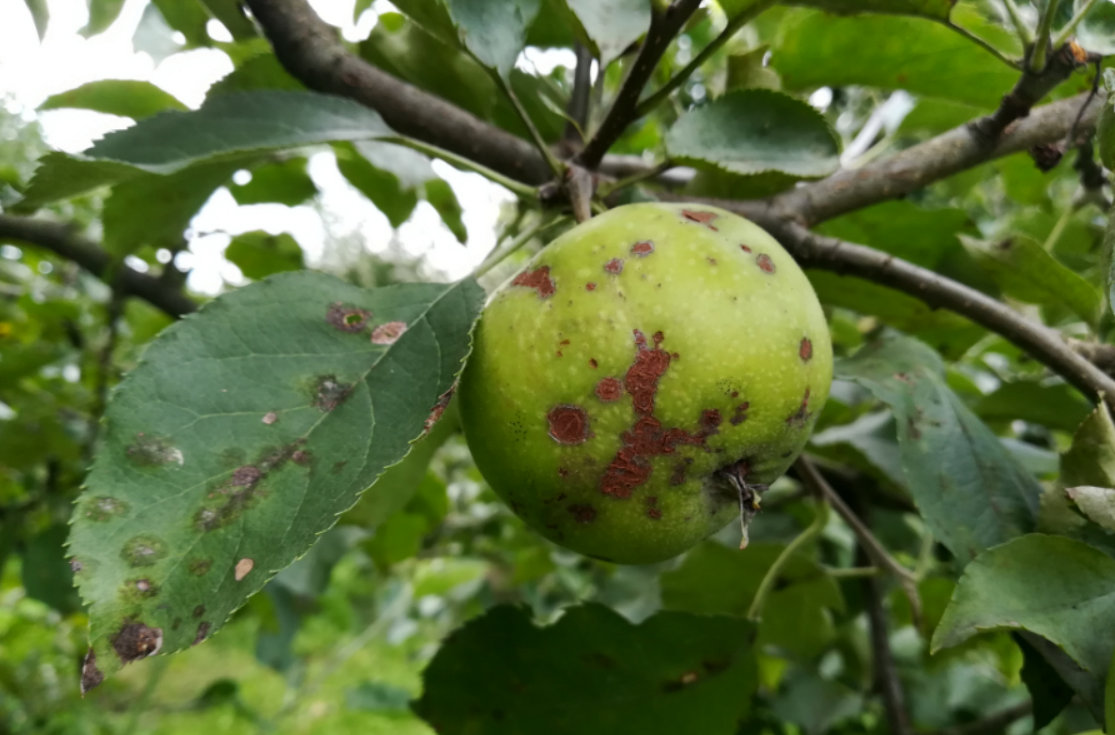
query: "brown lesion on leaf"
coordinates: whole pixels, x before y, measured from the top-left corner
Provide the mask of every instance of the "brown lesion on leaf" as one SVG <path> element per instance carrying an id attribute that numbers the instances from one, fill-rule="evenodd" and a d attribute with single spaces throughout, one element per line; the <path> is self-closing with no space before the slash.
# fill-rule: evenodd
<path id="1" fill-rule="evenodd" d="M 205 613 L 206 609 L 204 605 L 197 605 L 192 612 L 193 617 L 198 618 L 202 617 Z"/>
<path id="2" fill-rule="evenodd" d="M 408 323 L 401 321 L 391 321 L 377 326 L 372 332 L 371 337 L 371 343 L 379 345 L 389 345 L 394 343 L 407 331 Z"/>
<path id="3" fill-rule="evenodd" d="M 99 669 L 96 664 L 96 655 L 92 647 L 90 647 L 83 661 L 80 686 L 81 694 L 83 695 L 102 683 L 104 679 L 104 674 Z"/>
<path id="4" fill-rule="evenodd" d="M 428 434 L 440 419 L 449 405 L 456 389 L 456 383 L 440 395 L 436 403 L 431 409 L 430 413 L 424 423 L 424 433 Z"/>
<path id="5" fill-rule="evenodd" d="M 188 571 L 194 576 L 203 576 L 209 572 L 212 566 L 212 559 L 193 559 L 188 564 Z"/>
<path id="6" fill-rule="evenodd" d="M 133 578 L 125 581 L 123 588 L 123 597 L 130 600 L 149 599 L 158 595 L 159 591 L 158 585 L 148 578 Z"/>
<path id="7" fill-rule="evenodd" d="M 324 412 L 332 411 L 344 402 L 349 396 L 353 389 L 353 385 L 340 382 L 334 374 L 317 377 L 313 393 L 313 405 Z"/>
<path id="8" fill-rule="evenodd" d="M 210 531 L 227 525 L 235 520 L 263 494 L 260 484 L 273 472 L 281 468 L 290 460 L 302 465 L 308 461 L 308 454 L 302 448 L 305 443 L 303 438 L 281 447 L 264 450 L 256 462 L 236 468 L 227 480 L 208 493 L 202 506 L 194 515 L 195 526 L 202 531 Z M 303 462 L 298 462 L 296 455 L 303 453 Z"/>
<path id="9" fill-rule="evenodd" d="M 193 641 L 192 645 L 197 645 L 204 641 L 208 635 L 211 627 L 209 622 L 205 621 L 201 621 L 198 625 L 195 637 Z"/>
<path id="10" fill-rule="evenodd" d="M 135 437 L 135 441 L 124 450 L 128 459 L 135 464 L 142 467 L 156 467 L 171 464 L 183 465 L 184 461 L 183 453 L 173 445 L 168 438 L 143 432 L 138 432 Z"/>
<path id="11" fill-rule="evenodd" d="M 165 557 L 168 552 L 166 543 L 156 536 L 149 534 L 140 534 L 128 540 L 121 549 L 121 556 L 131 567 L 141 567 L 152 566 Z"/>
<path id="12" fill-rule="evenodd" d="M 161 628 L 155 628 L 138 621 L 127 619 L 111 641 L 113 648 L 123 665 L 155 654 L 160 650 L 163 642 L 163 632 Z"/>
<path id="13" fill-rule="evenodd" d="M 357 333 L 363 330 L 372 315 L 372 311 L 334 301 L 327 309 L 326 322 L 338 330 L 348 333 Z"/>
<path id="14" fill-rule="evenodd" d="M 251 572 L 254 567 L 254 560 L 246 557 L 240 559 L 236 564 L 234 568 L 234 578 L 237 582 L 241 581 Z"/>
<path id="15" fill-rule="evenodd" d="M 95 496 L 86 501 L 83 513 L 84 517 L 95 522 L 102 522 L 125 515 L 131 506 L 125 501 L 107 496 Z"/>

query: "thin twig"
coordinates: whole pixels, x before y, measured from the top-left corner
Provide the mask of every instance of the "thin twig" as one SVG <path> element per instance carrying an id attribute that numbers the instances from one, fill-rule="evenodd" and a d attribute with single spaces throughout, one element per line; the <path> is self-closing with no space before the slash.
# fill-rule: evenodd
<path id="1" fill-rule="evenodd" d="M 888 732 L 892 735 L 913 735 L 913 730 L 905 702 L 905 695 L 890 645 L 888 627 L 878 580 L 874 578 L 867 578 L 862 581 L 868 619 L 876 688 L 882 698 L 888 726 Z"/>
<path id="2" fill-rule="evenodd" d="M 538 199 L 538 188 L 527 185 L 484 166 L 469 158 L 416 139 L 403 136 L 381 137 L 379 140 L 406 147 L 432 157 L 439 158 L 460 169 L 476 173 L 506 188 L 520 197 L 529 200 Z"/>
<path id="3" fill-rule="evenodd" d="M 1015 29 L 1016 33 L 1024 48 L 1033 43 L 1033 34 L 1022 17 L 1020 12 L 1014 0 L 1003 0 L 1005 6 L 1009 17 Z"/>
<path id="4" fill-rule="evenodd" d="M 999 60 L 1014 69 L 1022 69 L 1024 65 L 1022 60 L 1011 58 L 1002 52 L 990 43 L 967 29 L 948 20 L 942 21 L 946 27 L 961 35 L 968 40 L 978 45 Z"/>
<path id="5" fill-rule="evenodd" d="M 868 557 L 874 564 L 895 576 L 910 602 L 913 617 L 916 625 L 920 627 L 921 615 L 921 605 L 917 587 L 917 580 L 914 574 L 896 561 L 825 479 L 813 463 L 803 455 L 798 458 L 795 464 L 802 482 L 816 494 L 825 499 L 852 530 Z"/>
<path id="6" fill-rule="evenodd" d="M 1051 46 L 1050 35 L 1053 17 L 1056 9 L 1060 4 L 1061 0 L 1046 0 L 1040 16 L 1033 47 L 1029 57 L 1027 66 L 1030 72 L 1039 73 L 1044 70 L 1049 50 L 1057 46 Z"/>
<path id="7" fill-rule="evenodd" d="M 588 123 L 589 103 L 592 83 L 591 78 L 591 68 L 593 57 L 588 48 L 584 44 L 577 42 L 574 48 L 576 59 L 573 88 L 568 101 L 566 110 L 568 121 L 564 132 L 563 139 L 567 146 L 580 146 L 583 142 L 584 135 Z"/>
<path id="8" fill-rule="evenodd" d="M 671 160 L 665 160 L 654 166 L 608 184 L 601 185 L 598 190 L 598 193 L 601 198 L 606 198 L 623 189 L 649 179 L 655 179 L 676 165 Z"/>
<path id="9" fill-rule="evenodd" d="M 828 520 L 827 505 L 819 497 L 816 504 L 814 518 L 810 525 L 797 536 L 785 547 L 766 572 L 758 587 L 746 614 L 747 619 L 755 621 L 760 620 L 766 600 L 785 567 L 796 553 L 809 542 L 821 534 Z"/>
<path id="10" fill-rule="evenodd" d="M 527 111 L 518 98 L 509 81 L 502 76 L 496 70 L 492 70 L 492 77 L 510 102 L 534 143 L 536 148 L 554 174 L 560 176 L 562 172 L 562 167 L 560 163 L 551 151 Z"/>
<path id="11" fill-rule="evenodd" d="M 761 0 L 732 17 L 721 33 L 701 50 L 690 62 L 659 89 L 639 103 L 635 110 L 635 118 L 642 117 L 648 113 L 680 86 L 710 57 L 733 37 L 745 24 L 768 8 L 775 4 L 776 0 Z"/>
<path id="12" fill-rule="evenodd" d="M 666 49 L 685 23 L 700 5 L 700 0 L 676 0 L 663 11 L 655 13 L 638 55 L 603 121 L 577 158 L 577 163 L 591 170 L 595 169 L 607 151 L 636 117 L 636 110 L 642 91 Z"/>
<path id="13" fill-rule="evenodd" d="M 536 225 L 521 233 L 512 240 L 506 248 L 497 248 L 474 270 L 472 277 L 478 279 L 487 273 L 498 264 L 517 251 L 531 240 L 545 231 L 567 219 L 567 215 L 557 215 Z"/>

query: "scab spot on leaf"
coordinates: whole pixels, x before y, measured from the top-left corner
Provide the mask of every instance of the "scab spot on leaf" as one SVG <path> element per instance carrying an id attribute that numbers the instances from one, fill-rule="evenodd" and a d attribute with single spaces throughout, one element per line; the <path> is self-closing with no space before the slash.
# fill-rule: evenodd
<path id="1" fill-rule="evenodd" d="M 128 619 L 111 640 L 112 646 L 120 660 L 124 664 L 156 654 L 161 648 L 163 641 L 163 629 L 148 626 L 144 623 Z"/>
<path id="2" fill-rule="evenodd" d="M 70 567 L 72 573 L 76 574 L 82 571 L 83 565 L 78 559 L 74 558 L 69 561 Z"/>
<path id="3" fill-rule="evenodd" d="M 194 559 L 189 562 L 188 569 L 191 574 L 195 576 L 203 576 L 208 573 L 212 566 L 212 559 Z"/>
<path id="4" fill-rule="evenodd" d="M 167 555 L 167 547 L 164 541 L 156 536 L 148 534 L 142 534 L 131 538 L 124 545 L 121 552 L 122 557 L 131 567 L 141 567 L 152 566 L 162 559 Z"/>
<path id="5" fill-rule="evenodd" d="M 104 678 L 103 672 L 100 671 L 96 664 L 96 655 L 92 647 L 90 647 L 83 661 L 81 676 L 80 688 L 83 695 L 103 682 Z"/>
<path id="6" fill-rule="evenodd" d="M 171 444 L 167 438 L 148 434 L 140 431 L 136 436 L 135 441 L 125 449 L 126 455 L 133 463 L 142 467 L 153 467 L 171 464 L 183 465 L 184 461 L 183 453 Z"/>
<path id="7" fill-rule="evenodd" d="M 123 516 L 129 509 L 128 503 L 119 499 L 107 496 L 96 496 L 89 499 L 86 504 L 84 514 L 86 518 L 98 522 L 103 522 L 115 517 Z"/>
<path id="8" fill-rule="evenodd" d="M 202 617 L 205 613 L 206 609 L 204 605 L 197 605 L 192 612 L 194 618 L 198 618 Z"/>
<path id="9" fill-rule="evenodd" d="M 556 289 L 554 282 L 550 276 L 550 267 L 547 265 L 543 265 L 532 271 L 525 271 L 516 276 L 511 285 L 531 288 L 537 291 L 539 298 L 543 299 L 551 297 Z"/>
<path id="10" fill-rule="evenodd" d="M 266 425 L 272 425 L 278 421 L 278 414 L 273 411 L 266 413 L 262 419 L 262 423 Z"/>
<path id="11" fill-rule="evenodd" d="M 595 520 L 597 513 L 595 507 L 590 504 L 572 504 L 567 507 L 567 510 L 576 522 L 582 524 L 587 524 L 591 523 Z"/>
<path id="12" fill-rule="evenodd" d="M 327 323 L 341 331 L 349 333 L 357 333 L 363 330 L 372 315 L 368 310 L 338 302 L 335 302 L 328 307 L 326 318 Z"/>
<path id="13" fill-rule="evenodd" d="M 648 239 L 644 241 L 639 241 L 632 245 L 630 252 L 634 255 L 644 257 L 654 252 L 655 248 L 654 243 Z"/>
<path id="14" fill-rule="evenodd" d="M 551 409 L 547 415 L 547 419 L 549 426 L 549 436 L 560 444 L 573 445 L 580 444 L 587 440 L 591 435 L 587 413 L 582 407 L 573 405 L 559 405 Z"/>
<path id="15" fill-rule="evenodd" d="M 313 405 L 324 412 L 332 411 L 347 399 L 352 390 L 353 385 L 341 383 L 334 375 L 326 375 L 318 378 L 315 385 Z"/>
<path id="16" fill-rule="evenodd" d="M 424 433 L 429 433 L 433 427 L 440 419 L 449 405 L 457 385 L 454 385 L 440 395 L 436 403 L 431 409 L 430 413 L 424 423 Z"/>
<path id="17" fill-rule="evenodd" d="M 254 560 L 250 558 L 241 558 L 236 564 L 234 570 L 234 579 L 238 582 L 243 580 L 252 570 L 254 566 Z"/>
<path id="18" fill-rule="evenodd" d="M 624 261 L 622 259 L 614 258 L 605 263 L 604 268 L 605 271 L 610 274 L 615 275 L 622 273 L 624 265 Z"/>
<path id="19" fill-rule="evenodd" d="M 299 449 L 292 453 L 291 458 L 294 463 L 300 466 L 305 466 L 310 464 L 312 457 L 311 453 L 306 450 Z"/>
<path id="20" fill-rule="evenodd" d="M 208 635 L 210 628 L 210 624 L 206 621 L 199 622 L 193 645 L 197 645 L 204 641 Z"/>
<path id="21" fill-rule="evenodd" d="M 381 345 L 389 345 L 395 342 L 406 332 L 407 328 L 406 322 L 400 321 L 391 321 L 377 326 L 373 331 L 371 337 L 371 343 Z"/>
<path id="22" fill-rule="evenodd" d="M 770 256 L 765 253 L 760 253 L 755 257 L 756 262 L 761 270 L 767 273 L 775 273 L 776 268 Z"/>
<path id="23" fill-rule="evenodd" d="M 127 580 L 124 584 L 123 592 L 126 599 L 145 598 L 157 597 L 159 590 L 158 586 L 148 578 L 133 578 Z"/>

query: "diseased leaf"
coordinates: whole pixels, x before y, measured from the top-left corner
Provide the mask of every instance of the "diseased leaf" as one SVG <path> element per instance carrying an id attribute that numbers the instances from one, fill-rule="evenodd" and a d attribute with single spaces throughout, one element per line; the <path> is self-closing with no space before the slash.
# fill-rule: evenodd
<path id="1" fill-rule="evenodd" d="M 230 184 L 228 188 L 237 203 L 243 205 L 273 202 L 291 206 L 295 206 L 317 195 L 317 187 L 306 171 L 307 161 L 305 157 L 295 156 L 283 161 L 265 164 L 251 168 L 251 180 L 245 185 Z"/>
<path id="2" fill-rule="evenodd" d="M 113 393 L 94 465 L 75 511 L 69 547 L 80 591 L 90 610 L 90 653 L 82 679 L 87 688 L 128 662 L 159 652 L 179 651 L 206 638 L 271 577 L 306 551 L 377 477 L 409 451 L 410 443 L 440 411 L 468 350 L 470 328 L 484 296 L 473 280 L 450 285 L 410 283 L 367 291 L 329 276 L 303 271 L 276 276 L 222 296 L 164 331 L 147 349 L 144 360 Z"/>
<path id="3" fill-rule="evenodd" d="M 651 19 L 651 8 L 648 0 L 612 0 L 608 2 L 601 2 L 597 0 L 567 0 L 567 5 L 575 15 L 585 33 L 594 45 L 602 67 L 606 66 L 648 31 Z"/>
<path id="4" fill-rule="evenodd" d="M 1007 294 L 1024 301 L 1045 306 L 1053 305 L 1067 308 L 1090 324 L 1096 324 L 1103 307 L 1102 296 L 1091 283 L 1059 262 L 1037 242 L 1021 235 L 997 242 L 991 242 L 961 235 L 960 240 L 969 253 L 979 261 Z"/>
<path id="5" fill-rule="evenodd" d="M 177 248 L 185 240 L 184 231 L 193 217 L 208 200 L 214 191 L 228 180 L 237 167 L 237 163 L 218 162 L 197 165 L 165 176 L 143 172 L 116 185 L 105 201 L 102 215 L 105 249 L 116 255 L 123 256 L 135 252 L 140 246 Z"/>
<path id="6" fill-rule="evenodd" d="M 459 37 L 469 51 L 484 65 L 494 69 L 505 79 L 509 78 L 516 59 L 525 44 L 526 31 L 539 9 L 541 0 L 507 0 L 496 4 L 488 0 L 445 0 L 451 17 L 458 30 Z"/>
<path id="7" fill-rule="evenodd" d="M 168 109 L 185 110 L 186 106 L 174 97 L 150 82 L 130 80 L 105 79 L 87 83 L 74 89 L 50 96 L 38 109 L 80 108 L 132 118 L 138 120 Z"/>
<path id="8" fill-rule="evenodd" d="M 1110 488 L 1083 485 L 1066 488 L 1065 492 L 1085 516 L 1103 528 L 1110 533 L 1115 533 L 1115 488 Z"/>
<path id="9" fill-rule="evenodd" d="M 1029 534 L 985 551 L 967 566 L 932 640 L 933 651 L 956 645 L 981 632 L 1004 629 L 1026 631 L 1040 636 L 1059 648 L 1081 667 L 1089 678 L 1102 683 L 1115 650 L 1115 633 L 1110 624 L 1115 617 L 1115 560 L 1082 542 L 1058 536 Z"/>
<path id="10" fill-rule="evenodd" d="M 587 604 L 568 609 L 553 626 L 535 628 L 524 609 L 499 605 L 451 634 L 424 673 L 424 694 L 413 707 L 436 731 L 450 735 L 479 732 L 495 735 L 528 732 L 537 735 L 592 735 L 625 732 L 669 732 L 732 733 L 747 712 L 758 683 L 752 651 L 753 625 L 741 619 L 661 612 L 636 627 L 602 604 Z"/>
<path id="11" fill-rule="evenodd" d="M 709 104 L 684 114 L 668 132 L 666 142 L 670 157 L 681 162 L 710 165 L 738 174 L 757 174 L 769 171 L 777 171 L 799 177 L 820 177 L 835 171 L 839 164 L 839 140 L 820 114 L 804 102 L 773 90 L 749 89 L 728 93 Z"/>
<path id="12" fill-rule="evenodd" d="M 289 233 L 281 233 L 274 235 L 262 230 L 258 230 L 235 236 L 225 251 L 225 257 L 239 268 L 244 276 L 257 280 L 279 272 L 297 270 L 303 267 L 303 252 L 297 241 Z"/>
<path id="13" fill-rule="evenodd" d="M 857 382 L 893 409 L 898 428 L 898 438 L 909 491 L 933 534 L 960 560 L 973 559 L 984 549 L 1033 530 L 1041 489 L 1039 483 L 1017 463 L 995 436 L 946 385 L 941 357 L 923 344 L 912 339 L 891 334 L 861 349 L 854 357 L 837 362 L 836 372 L 839 377 Z"/>

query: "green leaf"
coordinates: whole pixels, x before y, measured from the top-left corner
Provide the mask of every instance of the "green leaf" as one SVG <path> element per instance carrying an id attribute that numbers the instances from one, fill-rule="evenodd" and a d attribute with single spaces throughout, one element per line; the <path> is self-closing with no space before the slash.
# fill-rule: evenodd
<path id="1" fill-rule="evenodd" d="M 1065 492 L 1085 516 L 1110 533 L 1115 533 L 1115 489 L 1109 488 L 1082 485 L 1066 488 Z"/>
<path id="2" fill-rule="evenodd" d="M 40 42 L 45 36 L 49 22 L 49 10 L 45 0 L 25 0 L 25 3 L 32 17 Z"/>
<path id="3" fill-rule="evenodd" d="M 303 265 L 303 252 L 297 241 L 289 233 L 281 233 L 274 235 L 262 230 L 258 230 L 235 236 L 225 251 L 225 257 L 239 268 L 245 277 L 258 280 L 279 272 L 302 269 Z"/>
<path id="4" fill-rule="evenodd" d="M 361 155 L 351 146 L 336 146 L 336 160 L 338 168 L 342 174 L 353 186 L 367 197 L 388 219 L 392 227 L 397 228 L 407 220 L 417 204 L 418 198 L 414 189 L 402 186 L 398 178 L 391 172 L 378 168 Z"/>
<path id="5" fill-rule="evenodd" d="M 1115 313 L 1115 208 L 1109 213 L 1102 246 L 1104 261 L 1107 265 L 1105 276 L 1105 285 L 1108 309 L 1109 312 Z M 1111 136 L 1114 155 L 1115 153 L 1115 125 L 1112 125 Z M 1111 117 L 1115 124 L 1115 113 Z M 1113 163 L 1115 163 L 1115 157 L 1113 157 Z"/>
<path id="6" fill-rule="evenodd" d="M 961 235 L 960 240 L 969 253 L 986 268 L 1005 293 L 1026 302 L 1047 306 L 1054 305 L 1067 308 L 1090 324 L 1096 324 L 1103 309 L 1102 295 L 1090 282 L 1062 264 L 1035 241 L 1025 236 L 1016 236 L 996 243 Z"/>
<path id="7" fill-rule="evenodd" d="M 864 13 L 879 13 L 901 15 L 919 16 L 941 21 L 947 21 L 957 0 L 788 0 L 788 4 L 811 6 L 830 13 L 846 15 Z"/>
<path id="8" fill-rule="evenodd" d="M 458 30 L 459 37 L 471 54 L 484 65 L 495 70 L 505 79 L 509 77 L 516 60 L 525 43 L 526 30 L 539 10 L 540 0 L 507 0 L 496 4 L 488 0 L 445 0 L 449 13 Z"/>
<path id="9" fill-rule="evenodd" d="M 1106 56 L 1115 53 L 1115 5 L 1108 0 L 1102 0 L 1094 4 L 1077 28 L 1075 33 L 1077 42 L 1087 51 Z M 1082 10 L 1087 0 L 1074 0 L 1074 14 Z"/>
<path id="10" fill-rule="evenodd" d="M 1115 725 L 1115 652 L 1112 659 L 1107 675 L 1105 691 L 1105 720 L 1106 725 L 1109 729 Z"/>
<path id="11" fill-rule="evenodd" d="M 209 46 L 211 42 L 206 27 L 209 19 L 209 15 L 201 4 L 192 0 L 151 0 L 169 26 L 184 35 L 189 46 Z"/>
<path id="12" fill-rule="evenodd" d="M 1038 731 L 1050 722 L 1069 704 L 1073 697 L 1073 690 L 1061 677 L 1056 670 L 1036 647 L 1030 643 L 1027 636 L 1015 633 L 1014 638 L 1016 643 L 1022 651 L 1024 660 L 1021 677 L 1030 694 L 1033 706 L 1034 732 Z"/>
<path id="13" fill-rule="evenodd" d="M 1028 534 L 983 552 L 967 566 L 932 640 L 933 652 L 956 645 L 979 633 L 1002 629 L 1029 631 L 1044 638 L 1062 650 L 1095 679 L 1103 680 L 1115 649 L 1115 633 L 1109 623 L 1115 618 L 1115 560 L 1082 542 L 1058 536 Z"/>
<path id="14" fill-rule="evenodd" d="M 58 152 L 51 152 L 42 157 L 23 197 L 13 206 L 13 210 L 23 212 L 33 211 L 48 203 L 73 197 L 132 178 L 143 173 L 130 165 L 113 161 L 95 160 Z"/>
<path id="15" fill-rule="evenodd" d="M 970 104 L 982 110 L 994 109 L 1017 80 L 1018 73 L 944 25 L 923 19 L 878 15 L 839 17 L 817 11 L 803 10 L 787 15 L 779 25 L 777 38 L 773 41 L 771 65 L 781 76 L 785 89 L 810 90 L 823 86 L 861 85 L 889 90 L 903 89 L 925 97 L 949 99 Z"/>
<path id="16" fill-rule="evenodd" d="M 1080 425 L 1075 433 L 1071 447 L 1061 458 L 1061 482 L 1066 486 L 1090 485 L 1104 487 L 1115 487 L 1115 426 L 1105 403 L 1101 402 Z"/>
<path id="17" fill-rule="evenodd" d="M 976 412 L 984 421 L 1005 422 L 1021 420 L 1072 433 L 1090 413 L 1090 407 L 1078 391 L 1063 383 L 1046 384 L 1029 380 L 1015 380 L 1004 384 L 980 400 L 975 407 Z"/>
<path id="18" fill-rule="evenodd" d="M 651 4 L 645 0 L 612 0 L 608 2 L 601 2 L 597 0 L 567 0 L 568 7 L 575 15 L 585 33 L 594 46 L 602 67 L 605 67 L 642 36 L 648 30 L 651 20 Z"/>
<path id="19" fill-rule="evenodd" d="M 282 149 L 336 141 L 369 139 L 392 134 L 377 112 L 346 98 L 310 92 L 276 91 L 268 90 L 218 96 L 196 111 L 160 113 L 126 129 L 108 134 L 85 153 L 89 158 L 120 161 L 154 173 L 170 173 L 204 160 L 249 152 Z"/>
<path id="20" fill-rule="evenodd" d="M 238 64 L 234 70 L 214 84 L 207 93 L 207 101 L 212 100 L 219 96 L 233 94 L 239 92 L 255 91 L 267 89 L 274 90 L 305 91 L 305 86 L 293 76 L 288 73 L 273 53 L 264 53 L 251 57 Z"/>
<path id="21" fill-rule="evenodd" d="M 74 515 L 69 552 L 82 569 L 77 583 L 90 612 L 90 641 L 96 667 L 106 674 L 149 654 L 181 650 L 211 635 L 270 577 L 304 553 L 387 467 L 402 459 L 436 407 L 443 404 L 468 351 L 470 328 L 484 296 L 473 280 L 451 285 L 405 284 L 367 291 L 329 276 L 303 271 L 275 276 L 224 295 L 167 329 L 148 348 L 143 359 L 112 395 L 95 461 Z M 98 680 L 87 670 L 86 684 Z"/>
<path id="22" fill-rule="evenodd" d="M 824 679 L 812 671 L 807 671 L 792 679 L 783 691 L 779 692 L 771 706 L 774 715 L 783 722 L 799 725 L 807 735 L 821 735 L 828 732 L 841 732 L 832 726 L 864 712 L 864 696 L 841 682 Z M 851 732 L 855 732 L 856 728 L 847 728 Z"/>
<path id="23" fill-rule="evenodd" d="M 960 560 L 972 559 L 984 549 L 1033 530 L 1041 487 L 1001 445 L 997 438 L 946 385 L 941 357 L 923 344 L 912 339 L 891 334 L 861 349 L 853 358 L 839 361 L 836 371 L 839 377 L 857 382 L 891 407 L 898 426 L 898 439 L 910 493 L 934 535 Z"/>
<path id="24" fill-rule="evenodd" d="M 184 231 L 191 220 L 218 187 L 225 183 L 238 167 L 236 163 L 219 162 L 198 165 L 167 175 L 142 173 L 116 185 L 105 201 L 102 215 L 105 249 L 116 255 L 128 255 L 144 245 L 154 248 L 178 248 L 184 241 Z"/>
<path id="25" fill-rule="evenodd" d="M 724 617 L 706 617 L 674 612 L 659 613 L 636 627 L 605 606 L 590 604 L 569 608 L 553 626 L 536 628 L 521 608 L 500 605 L 456 631 L 446 640 L 424 673 L 424 693 L 413 709 L 439 732 L 448 735 L 483 732 L 492 735 L 529 732 L 535 735 L 592 735 L 625 732 L 686 732 L 729 735 L 748 711 L 758 682 L 751 647 L 754 631 L 747 621 Z"/>
<path id="26" fill-rule="evenodd" d="M 81 35 L 87 37 L 95 35 L 104 31 L 117 19 L 124 5 L 124 0 L 88 0 L 89 19 L 86 25 L 78 31 Z"/>
<path id="27" fill-rule="evenodd" d="M 238 204 L 245 205 L 273 202 L 293 207 L 317 195 L 317 187 L 306 171 L 307 161 L 305 157 L 295 156 L 286 160 L 260 165 L 251 169 L 251 180 L 245 185 L 231 184 L 227 187 Z"/>
<path id="28" fill-rule="evenodd" d="M 87 83 L 74 89 L 51 96 L 38 109 L 79 108 L 132 118 L 138 120 L 167 109 L 185 110 L 186 106 L 174 97 L 152 83 L 143 81 L 106 79 Z"/>
<path id="29" fill-rule="evenodd" d="M 432 179 L 424 184 L 424 197 L 441 217 L 443 222 L 461 244 L 467 243 L 468 235 L 463 219 L 463 211 L 456 195 L 448 183 L 441 179 Z"/>
<path id="30" fill-rule="evenodd" d="M 457 46 L 459 39 L 455 25 L 444 0 L 402 0 L 394 4 L 401 12 L 411 19 L 427 33 L 433 36 L 443 43 Z"/>
<path id="31" fill-rule="evenodd" d="M 969 214 L 960 208 L 926 208 L 904 199 L 877 204 L 819 224 L 818 231 L 829 236 L 870 246 L 927 268 L 938 270 L 950 259 L 964 254 L 958 239 L 959 234 L 976 235 L 978 231 Z M 963 258 L 969 264 L 971 259 Z"/>
<path id="32" fill-rule="evenodd" d="M 145 8 L 132 38 L 132 45 L 135 52 L 145 54 L 151 57 L 152 61 L 157 65 L 170 56 L 182 50 L 184 45 L 175 38 L 174 31 L 167 23 L 159 9 L 155 4 L 148 4 Z"/>
<path id="33" fill-rule="evenodd" d="M 202 4 L 206 7 L 214 18 L 224 25 L 236 41 L 250 39 L 256 36 L 255 26 L 245 14 L 240 0 L 201 0 Z"/>
<path id="34" fill-rule="evenodd" d="M 840 144 L 834 133 L 819 113 L 804 102 L 772 90 L 748 89 L 728 93 L 709 104 L 684 114 L 668 132 L 666 142 L 670 157 L 681 162 L 711 165 L 738 174 L 756 174 L 768 171 L 776 171 L 800 177 L 820 177 L 835 171 L 839 164 Z"/>
<path id="35" fill-rule="evenodd" d="M 729 55 L 727 59 L 727 68 L 726 91 L 749 88 L 758 88 L 778 90 L 781 84 L 778 74 L 765 65 L 765 57 L 769 50 L 769 46 L 765 44 L 744 53 Z"/>

